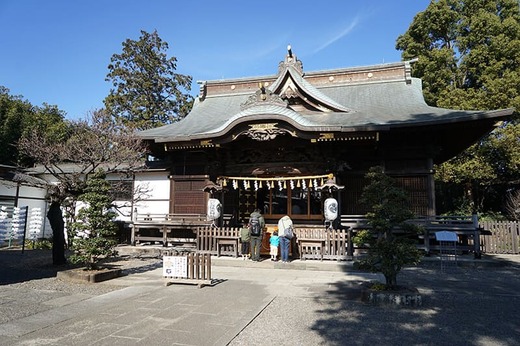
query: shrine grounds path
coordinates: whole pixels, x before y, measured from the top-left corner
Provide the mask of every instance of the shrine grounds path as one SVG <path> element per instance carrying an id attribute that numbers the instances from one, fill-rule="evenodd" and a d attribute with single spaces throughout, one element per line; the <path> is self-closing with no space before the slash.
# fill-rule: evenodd
<path id="1" fill-rule="evenodd" d="M 32 251 L 0 250 L 0 345 L 144 345 L 148 346 L 163 345 L 520 345 L 520 256 L 485 255 L 479 260 L 461 257 L 458 266 L 441 271 L 439 259 L 428 257 L 417 267 L 404 269 L 398 277 L 398 284 L 416 287 L 422 295 L 423 305 L 419 307 L 372 306 L 360 301 L 360 283 L 372 280 L 384 280 L 380 275 L 355 271 L 351 262 L 317 261 L 295 261 L 285 264 L 265 260 L 258 263 L 232 258 L 213 258 L 212 275 L 215 285 L 201 288 L 193 285 L 176 284 L 165 286 L 161 258 L 151 255 L 124 255 L 113 264 L 123 268 L 124 276 L 104 282 L 92 284 L 67 282 L 56 278 L 57 269 L 51 265 L 52 257 L 50 251 Z"/>

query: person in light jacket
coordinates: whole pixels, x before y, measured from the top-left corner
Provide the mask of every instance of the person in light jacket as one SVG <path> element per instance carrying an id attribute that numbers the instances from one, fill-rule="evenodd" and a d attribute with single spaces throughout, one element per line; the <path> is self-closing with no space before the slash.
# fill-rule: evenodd
<path id="1" fill-rule="evenodd" d="M 280 240 L 280 245 L 281 259 L 282 263 L 289 263 L 289 249 L 291 242 L 292 237 L 290 237 L 288 233 L 289 228 L 293 228 L 293 223 L 289 216 L 286 215 L 279 220 L 278 225 L 278 233 Z"/>

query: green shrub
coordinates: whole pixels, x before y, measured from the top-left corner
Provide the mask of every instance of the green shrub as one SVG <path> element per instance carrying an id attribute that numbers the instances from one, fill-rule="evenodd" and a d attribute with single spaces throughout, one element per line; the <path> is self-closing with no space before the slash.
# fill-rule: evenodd
<path id="1" fill-rule="evenodd" d="M 26 240 L 25 243 L 25 248 L 31 250 L 47 250 L 52 249 L 52 240 L 48 239 L 38 239 L 36 240 Z"/>
<path id="2" fill-rule="evenodd" d="M 105 179 L 106 175 L 102 170 L 98 170 L 92 176 L 88 177 L 86 184 L 85 192 L 78 199 L 87 205 L 79 210 L 77 216 L 77 221 L 72 224 L 71 227 L 76 237 L 73 248 L 73 254 L 69 257 L 72 263 L 85 265 L 87 269 L 96 269 L 101 259 L 111 257 L 116 255 L 115 247 L 118 243 L 114 240 L 117 232 L 117 226 L 114 220 L 116 215 L 115 212 L 111 211 L 112 203 L 110 196 L 110 185 Z"/>
<path id="3" fill-rule="evenodd" d="M 367 257 L 359 260 L 359 267 L 375 272 L 381 272 L 385 277 L 387 288 L 391 289 L 397 286 L 397 276 L 403 266 L 418 263 L 421 257 L 421 253 L 412 239 L 421 231 L 418 227 L 405 222 L 414 216 L 409 207 L 406 192 L 398 186 L 393 179 L 384 173 L 381 167 L 372 167 L 366 175 L 369 184 L 364 188 L 361 200 L 371 210 L 367 215 L 367 222 L 370 228 L 366 229 L 370 234 L 363 234 L 363 240 L 368 240 L 369 247 Z M 400 230 L 399 234 L 395 233 L 396 227 Z"/>

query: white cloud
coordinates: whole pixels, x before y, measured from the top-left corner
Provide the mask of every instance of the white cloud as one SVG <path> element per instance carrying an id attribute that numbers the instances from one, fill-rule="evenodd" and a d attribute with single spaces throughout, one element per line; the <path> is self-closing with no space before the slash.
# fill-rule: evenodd
<path id="1" fill-rule="evenodd" d="M 342 38 L 349 34 L 359 23 L 359 18 L 355 17 L 349 25 L 340 32 L 334 35 L 324 43 L 312 52 L 315 53 L 313 54 L 317 53 L 331 45 Z"/>

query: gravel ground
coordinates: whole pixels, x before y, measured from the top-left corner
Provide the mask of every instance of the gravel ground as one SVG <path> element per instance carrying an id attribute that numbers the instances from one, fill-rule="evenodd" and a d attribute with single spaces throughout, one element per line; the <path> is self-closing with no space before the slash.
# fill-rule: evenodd
<path id="1" fill-rule="evenodd" d="M 74 296 L 78 301 L 124 288 L 113 284 L 108 281 L 99 283 L 77 282 L 59 279 L 56 276 L 58 271 L 67 270 L 75 267 L 71 265 L 57 266 L 52 265 L 52 250 L 26 250 L 22 253 L 21 249 L 0 249 L 0 324 L 54 308 L 56 304 L 60 304 L 60 299 L 70 299 L 67 297 Z M 157 257 L 121 256 L 104 261 L 107 265 L 123 269 L 122 275 L 148 270 L 162 266 L 162 259 Z"/>
<path id="2" fill-rule="evenodd" d="M 52 265 L 52 252 L 49 250 L 27 250 L 22 254 L 21 249 L 0 249 L 0 284 L 2 289 L 29 289 L 47 291 L 53 291 L 76 294 L 99 295 L 107 293 L 122 288 L 106 282 L 96 284 L 67 281 L 56 278 L 57 271 L 72 269 L 75 266 L 69 265 L 61 266 L 57 267 Z M 157 257 L 149 257 L 131 256 L 127 255 L 108 259 L 104 263 L 123 270 L 123 275 L 152 268 L 153 267 L 162 266 L 162 259 Z"/>

